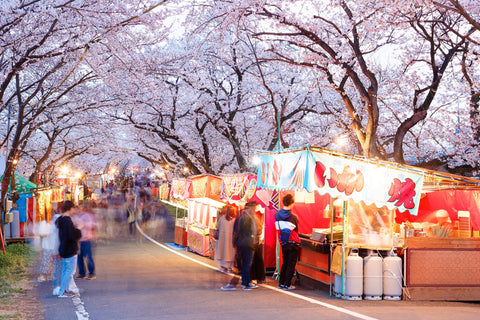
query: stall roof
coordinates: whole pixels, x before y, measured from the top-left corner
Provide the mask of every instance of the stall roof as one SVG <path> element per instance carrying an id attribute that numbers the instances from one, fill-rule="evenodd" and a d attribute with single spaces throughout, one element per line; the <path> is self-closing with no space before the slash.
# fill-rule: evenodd
<path id="1" fill-rule="evenodd" d="M 16 191 L 20 194 L 24 193 L 28 193 L 32 192 L 32 190 L 37 188 L 37 185 L 25 178 L 16 173 L 15 174 L 15 187 Z M 6 192 L 10 192 L 11 190 L 10 183 Z M 0 180 L 0 182 L 3 178 L 3 175 L 1 175 Z"/>
<path id="2" fill-rule="evenodd" d="M 260 163 L 257 175 L 257 187 L 266 189 L 287 190 L 300 190 L 304 189 L 310 192 L 316 191 L 320 194 L 328 194 L 335 198 L 339 197 L 345 200 L 352 199 L 357 202 L 362 201 L 367 204 L 374 204 L 378 207 L 387 206 L 390 210 L 397 209 L 402 212 L 407 211 L 416 216 L 421 193 L 431 191 L 435 188 L 480 188 L 480 181 L 471 178 L 439 172 L 351 154 L 338 152 L 318 147 L 304 147 L 295 149 L 289 149 L 278 152 L 255 152 L 260 158 Z"/>
<path id="3" fill-rule="evenodd" d="M 453 189 L 457 188 L 461 189 L 468 188 L 480 188 L 480 180 L 473 178 L 448 173 L 439 171 L 431 170 L 419 167 L 373 158 L 368 158 L 364 156 L 341 152 L 313 146 L 299 148 L 287 149 L 279 153 L 286 152 L 295 152 L 303 150 L 309 150 L 315 152 L 319 152 L 346 159 L 350 159 L 360 161 L 398 170 L 403 170 L 423 175 L 424 177 L 423 187 L 424 191 L 431 191 L 439 189 Z M 275 154 L 280 152 L 265 151 L 257 151 L 256 155 Z"/>

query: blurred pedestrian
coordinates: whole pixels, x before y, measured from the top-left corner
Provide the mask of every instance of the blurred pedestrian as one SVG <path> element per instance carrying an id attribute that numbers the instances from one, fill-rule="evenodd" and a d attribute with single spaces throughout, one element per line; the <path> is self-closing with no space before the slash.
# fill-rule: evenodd
<path id="1" fill-rule="evenodd" d="M 77 279 L 84 279 L 86 276 L 85 259 L 87 263 L 88 275 L 87 279 L 92 280 L 96 279 L 95 268 L 95 264 L 93 258 L 93 251 L 92 253 L 93 243 L 97 237 L 97 232 L 99 224 L 98 220 L 91 207 L 88 205 L 83 207 L 81 212 L 75 215 L 73 219 L 74 219 L 78 228 L 81 232 L 80 244 L 80 248 L 77 259 L 78 274 Z"/>
<path id="2" fill-rule="evenodd" d="M 74 226 L 71 216 L 74 214 L 76 209 L 74 203 L 70 201 L 65 201 L 62 207 L 63 214 L 55 221 L 58 228 L 59 236 L 59 254 L 62 259 L 62 268 L 59 295 L 60 298 L 65 298 L 72 297 L 74 293 L 66 290 L 69 288 L 69 284 L 73 279 L 77 263 L 77 254 L 79 250 L 79 241 L 81 237 L 81 231 Z"/>
<path id="3" fill-rule="evenodd" d="M 48 280 L 52 275 L 54 263 L 54 249 L 51 245 L 51 241 L 49 239 L 51 223 L 43 219 L 39 224 L 38 233 L 40 237 L 40 242 L 42 250 L 42 258 L 38 280 L 38 282 L 43 282 Z"/>
<path id="4" fill-rule="evenodd" d="M 135 202 L 133 198 L 129 199 L 127 209 L 127 220 L 129 227 L 129 233 L 130 235 L 134 235 L 135 233 L 135 227 L 136 215 Z"/>
<path id="5" fill-rule="evenodd" d="M 255 217 L 254 216 L 257 203 L 258 202 L 253 201 L 246 203 L 244 213 L 240 219 L 239 224 L 237 246 L 240 251 L 242 259 L 242 272 L 241 276 L 242 286 L 245 291 L 252 289 L 258 288 L 258 286 L 250 282 L 250 269 L 252 264 L 255 247 L 258 242 Z"/>
<path id="6" fill-rule="evenodd" d="M 59 295 L 61 281 L 62 265 L 62 259 L 59 255 L 58 248 L 59 250 L 59 235 L 58 228 L 56 224 L 56 220 L 62 215 L 60 213 L 56 212 L 53 217 L 51 222 L 50 233 L 48 239 L 51 243 L 48 245 L 53 248 L 53 263 L 54 265 L 53 270 L 52 281 L 53 295 Z M 78 288 L 75 283 L 72 277 L 68 285 L 67 291 L 73 292 L 75 294 L 79 292 Z M 60 207 L 60 211 L 62 210 Z"/>
<path id="7" fill-rule="evenodd" d="M 236 249 L 235 258 L 235 268 L 236 274 L 241 274 L 242 266 L 242 260 L 241 253 L 237 246 L 238 237 L 239 229 L 239 222 L 245 211 L 245 208 L 244 208 L 238 212 L 236 217 L 235 220 L 233 230 L 233 240 L 232 238 L 234 248 Z"/>
<path id="8" fill-rule="evenodd" d="M 258 211 L 259 206 L 258 205 L 253 215 L 255 220 L 257 233 L 256 235 L 258 242 L 255 246 L 251 269 L 250 277 L 252 283 L 256 284 L 265 282 L 266 275 L 264 261 L 264 230 L 263 215 Z"/>
<path id="9" fill-rule="evenodd" d="M 233 228 L 235 220 L 236 214 L 236 208 L 227 204 L 222 210 L 225 214 L 220 217 L 217 223 L 218 237 L 216 242 L 215 255 L 215 261 L 219 266 L 219 271 L 231 273 L 234 265 L 235 259 L 235 248 L 233 245 Z"/>

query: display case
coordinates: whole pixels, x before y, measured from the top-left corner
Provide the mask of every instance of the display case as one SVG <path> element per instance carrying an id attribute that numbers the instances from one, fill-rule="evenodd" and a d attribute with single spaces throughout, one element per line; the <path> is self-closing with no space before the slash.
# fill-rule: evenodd
<path id="1" fill-rule="evenodd" d="M 363 201 L 357 202 L 351 200 L 347 201 L 345 243 L 347 247 L 363 248 L 381 250 L 391 250 L 393 246 L 393 223 L 394 211 L 384 207 L 378 208 L 375 204 L 367 205 Z"/>
<path id="2" fill-rule="evenodd" d="M 210 256 L 210 228 L 213 227 L 218 211 L 226 204 L 209 198 L 192 198 L 188 200 L 188 216 L 187 239 L 187 245 L 189 249 L 203 256 Z"/>

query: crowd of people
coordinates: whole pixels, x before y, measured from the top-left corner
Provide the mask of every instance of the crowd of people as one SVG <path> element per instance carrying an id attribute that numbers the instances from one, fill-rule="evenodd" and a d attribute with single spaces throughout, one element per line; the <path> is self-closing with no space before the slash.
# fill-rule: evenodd
<path id="1" fill-rule="evenodd" d="M 265 282 L 266 273 L 263 259 L 264 241 L 264 229 L 262 216 L 259 212 L 257 202 L 251 201 L 246 204 L 243 210 L 238 211 L 236 207 L 227 205 L 221 209 L 218 217 L 216 229 L 216 240 L 215 261 L 219 266 L 219 272 L 233 273 L 235 269 L 241 276 L 241 288 L 246 291 L 258 288 L 258 284 Z M 280 270 L 279 283 L 279 288 L 285 290 L 294 290 L 295 288 L 292 284 L 299 252 L 300 239 L 298 233 L 298 217 L 291 210 L 295 202 L 292 195 L 287 195 L 282 199 L 284 207 L 275 214 L 280 245 L 281 245 L 283 262 Z M 220 288 L 225 291 L 236 290 L 238 283 L 238 277 L 234 276 L 226 286 Z M 281 231 L 285 228 L 289 230 L 287 238 L 280 237 Z"/>
<path id="2" fill-rule="evenodd" d="M 168 215 L 168 211 L 163 204 L 150 200 L 149 194 L 142 189 L 135 193 L 127 192 L 123 203 L 109 207 L 103 197 L 97 202 L 87 202 L 79 207 L 70 201 L 64 201 L 61 207 L 57 208 L 51 222 L 42 221 L 39 226 L 39 232 L 43 254 L 38 281 L 52 280 L 53 294 L 63 298 L 78 294 L 79 290 L 74 280 L 96 280 L 93 246 L 100 235 L 108 239 L 110 234 L 120 236 L 124 230 L 125 237 L 136 237 L 136 223 L 140 224 L 143 230 L 157 226 L 159 219 Z M 226 286 L 220 288 L 225 291 L 236 290 L 241 279 L 241 288 L 246 291 L 258 288 L 258 284 L 265 283 L 266 273 L 264 262 L 264 217 L 259 211 L 258 202 L 252 201 L 245 204 L 244 208 L 240 210 L 233 205 L 225 205 L 219 212 L 217 217 L 216 232 L 215 262 L 220 272 L 232 274 L 232 278 Z M 279 288 L 285 290 L 294 290 L 293 279 L 299 252 L 298 217 L 291 212 L 294 202 L 293 195 L 286 195 L 282 200 L 284 207 L 275 214 L 276 226 L 281 247 L 283 261 L 279 275 Z M 287 240 L 281 234 L 286 227 L 289 231 Z M 241 275 L 240 279 L 235 274 Z"/>
<path id="3" fill-rule="evenodd" d="M 95 242 L 100 241 L 108 241 L 113 238 L 124 237 L 137 237 L 135 232 L 137 223 L 151 234 L 163 234 L 166 228 L 168 211 L 164 205 L 156 201 L 152 201 L 150 193 L 143 186 L 122 192 L 120 199 L 116 197 L 110 188 L 103 188 L 100 197 L 95 201 L 90 199 L 78 205 L 69 200 L 60 203 L 53 208 L 53 216 L 49 222 L 46 218 L 38 224 L 38 232 L 42 254 L 39 273 L 38 282 L 52 281 L 53 294 L 61 298 L 70 297 L 79 293 L 75 280 L 96 280 L 94 256 Z"/>
<path id="4" fill-rule="evenodd" d="M 79 290 L 73 278 L 78 268 L 77 279 L 85 279 L 93 280 L 96 278 L 95 273 L 95 264 L 93 258 L 92 247 L 92 243 L 96 238 L 98 227 L 98 220 L 93 212 L 92 208 L 88 204 L 80 207 L 76 206 L 72 201 L 65 201 L 55 214 L 50 222 L 44 220 L 40 225 L 39 230 L 43 252 L 38 281 L 43 281 L 52 280 L 53 294 L 61 298 L 66 298 L 78 294 Z M 88 269 L 88 278 L 86 275 L 86 269 Z M 84 267 L 87 262 L 87 268 Z"/>

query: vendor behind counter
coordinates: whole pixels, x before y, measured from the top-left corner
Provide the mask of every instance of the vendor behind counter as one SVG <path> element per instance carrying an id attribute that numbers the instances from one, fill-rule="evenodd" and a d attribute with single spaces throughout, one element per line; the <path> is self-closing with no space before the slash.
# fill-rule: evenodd
<path id="1" fill-rule="evenodd" d="M 435 215 L 437 222 L 436 224 L 424 223 L 423 229 L 426 233 L 426 237 L 452 237 L 454 233 L 454 227 L 450 219 L 448 212 L 444 208 L 436 211 Z"/>

